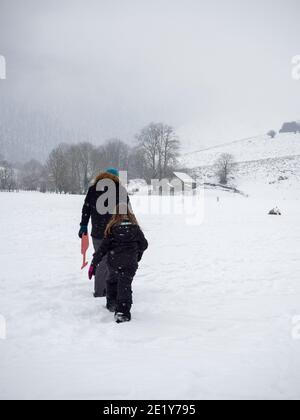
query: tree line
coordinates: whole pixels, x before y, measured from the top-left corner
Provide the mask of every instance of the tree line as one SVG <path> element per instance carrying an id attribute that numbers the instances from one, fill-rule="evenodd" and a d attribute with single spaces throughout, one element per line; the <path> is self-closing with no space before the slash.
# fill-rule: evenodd
<path id="1" fill-rule="evenodd" d="M 3 156 L 1 154 L 0 156 L 0 191 L 13 191 L 17 189 L 18 189 L 16 175 L 15 171 L 12 165 L 12 164 L 5 160 Z"/>
<path id="2" fill-rule="evenodd" d="M 173 127 L 162 123 L 151 123 L 140 131 L 136 136 L 136 144 L 131 146 L 119 139 L 112 139 L 99 146 L 86 142 L 74 144 L 61 143 L 51 151 L 46 162 L 42 163 L 36 160 L 32 160 L 22 165 L 13 166 L 0 157 L 0 190 L 11 191 L 17 189 L 32 191 L 78 194 L 85 194 L 92 180 L 99 172 L 109 167 L 114 167 L 128 172 L 129 179 L 142 178 L 149 182 L 153 179 L 161 179 L 171 177 L 173 172 L 178 166 L 178 160 L 180 148 L 180 142 Z"/>

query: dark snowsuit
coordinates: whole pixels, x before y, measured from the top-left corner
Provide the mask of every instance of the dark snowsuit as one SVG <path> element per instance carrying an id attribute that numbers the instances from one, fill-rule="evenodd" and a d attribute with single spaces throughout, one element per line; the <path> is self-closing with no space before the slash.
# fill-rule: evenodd
<path id="1" fill-rule="evenodd" d="M 99 214 L 97 207 L 97 202 L 100 197 L 107 192 L 108 188 L 106 188 L 102 191 L 97 191 L 97 185 L 99 181 L 105 180 L 109 180 L 113 181 L 116 187 L 116 193 L 115 202 L 116 206 L 119 204 L 120 192 L 123 198 L 124 196 L 124 201 L 129 203 L 129 199 L 125 187 L 122 186 L 119 181 L 119 178 L 108 173 L 104 173 L 97 177 L 94 184 L 90 187 L 86 197 L 82 211 L 82 215 L 81 226 L 87 226 L 91 217 L 92 223 L 92 229 L 91 236 L 96 239 L 102 240 L 104 237 L 105 230 L 112 216 L 112 215 L 108 213 L 104 214 Z"/>
<path id="2" fill-rule="evenodd" d="M 117 312 L 127 313 L 130 312 L 132 301 L 132 282 L 138 268 L 138 263 L 142 258 L 144 252 L 148 247 L 148 243 L 142 231 L 139 226 L 133 224 L 128 221 L 127 221 L 113 227 L 111 234 L 103 240 L 102 244 L 99 249 L 94 255 L 93 265 L 97 266 L 106 255 L 109 271 L 109 278 L 107 284 L 107 296 L 108 302 L 117 302 Z"/>
<path id="3" fill-rule="evenodd" d="M 124 201 L 129 203 L 128 195 L 125 188 L 119 183 L 119 178 L 107 173 L 103 173 L 97 177 L 94 184 L 90 187 L 86 197 L 82 211 L 82 215 L 81 226 L 87 226 L 91 218 L 92 222 L 92 230 L 91 234 L 95 250 L 97 252 L 104 238 L 105 229 L 110 221 L 112 216 L 110 213 L 100 214 L 97 209 L 97 202 L 100 197 L 108 191 L 108 188 L 105 188 L 101 191 L 97 191 L 97 183 L 102 180 L 109 180 L 114 182 L 116 189 L 116 197 L 113 197 L 117 206 L 120 202 L 120 198 L 124 197 Z M 106 294 L 107 281 L 109 276 L 106 258 L 103 258 L 102 263 L 98 266 L 95 277 L 95 297 L 104 297 Z"/>

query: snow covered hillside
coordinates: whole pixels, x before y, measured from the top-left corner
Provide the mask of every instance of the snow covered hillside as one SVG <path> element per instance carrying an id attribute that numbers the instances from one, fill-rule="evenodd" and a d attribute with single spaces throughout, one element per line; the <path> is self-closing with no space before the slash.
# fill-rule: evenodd
<path id="1" fill-rule="evenodd" d="M 192 168 L 203 166 L 208 166 L 213 165 L 220 155 L 224 153 L 234 154 L 236 162 L 243 162 L 254 161 L 291 156 L 300 156 L 300 134 L 280 134 L 272 140 L 268 135 L 247 140 L 244 140 L 231 143 L 225 146 L 219 146 L 199 152 L 196 152 L 183 156 L 182 165 Z"/>
<path id="2" fill-rule="evenodd" d="M 234 168 L 230 184 L 241 190 L 245 193 L 254 196 L 258 196 L 271 195 L 277 197 L 277 199 L 291 196 L 300 199 L 300 156 L 291 156 L 285 158 L 263 159 L 263 160 L 243 162 L 237 163 Z M 216 171 L 214 166 L 195 168 L 193 172 L 194 177 L 200 182 L 217 182 Z"/>
<path id="3" fill-rule="evenodd" d="M 204 222 L 198 226 L 187 226 L 184 216 L 143 215 L 140 219 L 150 245 L 134 283 L 135 301 L 132 324 L 116 325 L 111 314 L 104 308 L 105 301 L 92 299 L 92 285 L 81 270 L 80 246 L 77 233 L 83 197 L 48 195 L 29 193 L 0 193 L 1 210 L 0 219 L 2 238 L 0 245 L 0 314 L 6 319 L 7 339 L 0 341 L 0 398 L 114 399 L 281 398 L 300 398 L 300 341 L 297 341 L 295 317 L 300 315 L 299 200 L 281 198 L 275 195 L 256 198 L 218 192 L 219 203 L 213 190 L 206 193 Z M 267 211 L 277 203 L 281 208 L 283 217 L 268 216 Z M 137 197 L 132 197 L 134 207 Z"/>
<path id="4" fill-rule="evenodd" d="M 299 195 L 300 187 L 300 135 L 290 134 L 280 134 L 274 140 L 267 136 L 249 140 L 245 140 L 214 148 L 191 155 L 184 156 L 184 164 L 191 168 L 192 175 L 200 182 L 213 183 L 218 182 L 215 163 L 221 154 L 228 153 L 233 155 L 236 163 L 229 183 L 247 194 L 257 195 L 272 194 L 275 188 L 278 192 L 277 196 Z"/>

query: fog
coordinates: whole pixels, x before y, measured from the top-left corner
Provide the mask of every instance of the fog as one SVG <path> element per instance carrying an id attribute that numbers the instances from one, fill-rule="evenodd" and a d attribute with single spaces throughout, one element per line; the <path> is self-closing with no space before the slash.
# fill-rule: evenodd
<path id="1" fill-rule="evenodd" d="M 298 0 L 209 0 L 146 0 L 0 0 L 0 55 L 5 56 L 7 63 L 7 81 L 0 80 L 0 102 L 2 116 L 21 108 L 20 118 L 43 115 L 78 139 L 100 143 L 111 137 L 118 137 L 133 144 L 136 132 L 151 121 L 162 121 L 174 126 L 180 135 L 185 149 L 191 149 L 263 133 L 272 128 L 279 129 L 284 120 L 300 119 L 300 82 L 292 79 L 292 57 L 300 53 L 300 5 Z M 30 142 L 30 138 L 24 134 L 23 142 Z M 14 124 L 14 115 L 9 121 Z"/>

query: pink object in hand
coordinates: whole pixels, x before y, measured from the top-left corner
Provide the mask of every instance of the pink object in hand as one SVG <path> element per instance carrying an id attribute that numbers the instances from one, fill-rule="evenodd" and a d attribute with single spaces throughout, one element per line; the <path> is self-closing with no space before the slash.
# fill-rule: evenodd
<path id="1" fill-rule="evenodd" d="M 88 264 L 88 263 L 86 259 L 86 254 L 89 247 L 89 236 L 87 235 L 83 235 L 81 241 L 81 253 L 83 257 L 83 263 L 81 269 L 82 271 Z"/>
<path id="2" fill-rule="evenodd" d="M 95 267 L 92 263 L 89 269 L 88 276 L 91 281 L 92 279 L 92 278 L 95 274 Z"/>

